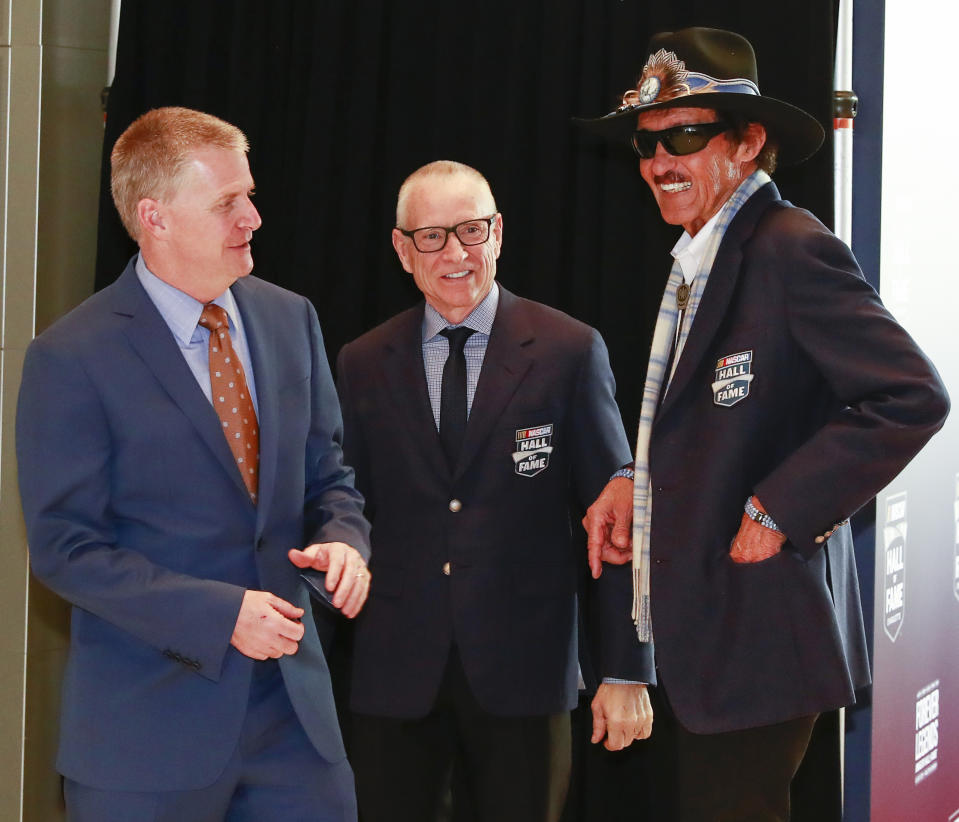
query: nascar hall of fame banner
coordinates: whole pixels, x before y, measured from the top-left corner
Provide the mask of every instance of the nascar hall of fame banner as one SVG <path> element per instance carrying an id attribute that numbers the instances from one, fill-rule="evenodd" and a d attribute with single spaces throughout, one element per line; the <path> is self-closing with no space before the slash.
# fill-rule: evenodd
<path id="1" fill-rule="evenodd" d="M 871 193 L 863 197 L 853 192 L 856 246 L 870 256 L 879 245 L 878 285 L 884 304 L 936 367 L 954 405 L 943 427 L 876 499 L 873 638 L 873 671 L 869 816 L 845 822 L 959 822 L 959 476 L 959 348 L 955 343 L 959 314 L 959 285 L 952 253 L 940 243 L 912 239 L 954 235 L 956 186 L 923 186 L 923 209 L 916 209 L 916 171 L 901 159 L 915 145 L 914 112 L 941 106 L 941 88 L 916 82 L 897 57 L 921 42 L 927 76 L 952 75 L 955 64 L 956 5 L 925 0 L 885 0 L 883 21 L 860 44 L 885 53 L 884 65 L 874 74 L 858 70 L 859 81 L 877 82 L 870 99 L 881 100 L 882 111 L 874 111 L 876 129 L 881 132 L 881 192 L 878 208 Z M 878 183 L 870 173 L 860 173 L 870 161 L 856 164 L 855 179 Z M 863 37 L 867 26 L 856 26 L 853 38 Z M 874 263 L 865 267 L 869 278 L 877 274 Z M 868 51 L 856 47 L 860 58 Z"/>
<path id="2" fill-rule="evenodd" d="M 874 626 L 874 667 L 872 737 L 871 822 L 903 822 L 907 820 L 959 822 L 959 660 L 959 473 L 937 488 L 929 484 L 933 479 L 907 473 L 906 491 L 891 488 L 877 498 L 876 583 Z"/>

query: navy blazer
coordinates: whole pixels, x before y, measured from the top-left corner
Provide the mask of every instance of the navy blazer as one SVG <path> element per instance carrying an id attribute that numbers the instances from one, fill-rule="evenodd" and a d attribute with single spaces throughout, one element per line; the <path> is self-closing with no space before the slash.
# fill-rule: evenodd
<path id="1" fill-rule="evenodd" d="M 371 597 L 356 624 L 351 700 L 354 711 L 380 716 L 420 717 L 432 709 L 452 642 L 456 643 L 472 690 L 484 710 L 499 715 L 536 715 L 569 710 L 577 701 L 576 581 L 585 566 L 584 552 L 574 547 L 571 512 L 592 502 L 614 470 L 632 459 L 614 399 L 614 383 L 605 346 L 597 331 L 557 311 L 500 290 L 499 303 L 458 463 L 451 472 L 444 459 L 427 392 L 422 353 L 423 304 L 401 314 L 344 347 L 338 361 L 338 382 L 344 413 L 346 458 L 355 468 L 373 528 Z M 532 437 L 532 448 L 550 448 L 529 461 L 520 457 Z"/>
<path id="2" fill-rule="evenodd" d="M 196 789 L 212 783 L 234 750 L 245 714 L 253 661 L 229 645 L 245 588 L 265 589 L 305 609 L 305 633 L 297 654 L 280 659 L 284 683 L 305 730 L 321 755 L 331 762 L 344 758 L 326 664 L 312 620 L 309 598 L 286 551 L 316 541 L 340 540 L 369 553 L 361 498 L 341 457 L 341 416 L 315 312 L 306 299 L 250 276 L 232 285 L 248 339 L 259 402 L 260 448 L 259 506 L 252 506 L 212 407 L 186 363 L 169 328 L 138 281 L 132 260 L 120 278 L 38 336 L 27 349 L 19 401 L 16 436 L 20 484 L 34 574 L 73 605 L 70 652 L 64 683 L 58 770 L 76 781 L 103 789 L 143 791 Z"/>
<path id="3" fill-rule="evenodd" d="M 846 705 L 870 678 L 850 527 L 844 524 L 826 541 L 823 535 L 845 520 L 894 478 L 946 419 L 948 396 L 933 366 L 866 283 L 849 249 L 812 215 L 782 200 L 771 182 L 749 199 L 727 228 L 671 384 L 654 421 L 650 449 L 652 499 L 651 542 L 651 603 L 656 667 L 678 718 L 693 733 L 714 733 L 773 723 Z M 754 492 L 789 539 L 780 554 L 756 564 L 735 564 L 728 555 L 747 497 Z M 657 675 L 640 655 L 628 609 L 632 596 L 625 573 L 614 571 L 608 584 L 618 586 L 619 615 L 607 628 L 621 634 L 620 667 L 603 673 L 652 680 Z M 729 394 L 712 383 L 750 372 L 748 389 L 741 378 Z M 725 358 L 738 359 L 741 367 L 722 371 Z"/>

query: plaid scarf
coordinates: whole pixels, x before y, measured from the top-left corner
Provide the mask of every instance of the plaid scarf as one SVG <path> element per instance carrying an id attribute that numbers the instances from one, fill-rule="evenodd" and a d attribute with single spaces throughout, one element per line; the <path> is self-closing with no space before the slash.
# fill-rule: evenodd
<path id="1" fill-rule="evenodd" d="M 636 450 L 633 504 L 633 583 L 634 593 L 632 615 L 640 642 L 651 642 L 653 638 L 650 610 L 650 570 L 651 480 L 649 468 L 649 447 L 654 417 L 659 407 L 661 394 L 665 395 L 687 339 L 714 260 L 725 231 L 740 208 L 757 190 L 771 180 L 764 171 L 758 170 L 744 180 L 723 206 L 709 236 L 700 268 L 692 282 L 688 301 L 677 336 L 679 315 L 676 298 L 678 288 L 684 281 L 682 269 L 678 260 L 673 263 L 657 317 L 642 400 Z M 675 349 L 669 374 L 665 373 L 674 344 Z"/>

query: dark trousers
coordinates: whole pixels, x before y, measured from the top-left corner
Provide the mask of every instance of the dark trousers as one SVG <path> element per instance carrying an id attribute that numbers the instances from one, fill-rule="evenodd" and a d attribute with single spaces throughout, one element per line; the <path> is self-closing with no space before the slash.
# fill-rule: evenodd
<path id="1" fill-rule="evenodd" d="M 660 734 L 657 753 L 667 771 L 658 782 L 666 794 L 656 803 L 668 816 L 662 817 L 683 822 L 787 822 L 790 818 L 790 786 L 806 751 L 818 715 L 802 717 L 772 725 L 715 734 L 695 734 L 685 729 L 672 712 L 670 705 L 660 689 L 655 701 L 654 735 Z"/>
<path id="2" fill-rule="evenodd" d="M 353 714 L 350 755 L 355 773 L 362 822 L 434 822 L 444 807 L 454 760 L 462 776 L 454 783 L 454 804 L 459 807 L 466 803 L 477 822 L 555 822 L 560 818 L 568 787 L 571 758 L 570 722 L 568 713 L 527 717 L 503 717 L 490 714 L 480 707 L 470 690 L 457 652 L 450 656 L 436 704 L 427 716 L 416 720 Z"/>
<path id="3" fill-rule="evenodd" d="M 356 806 L 351 768 L 346 760 L 331 764 L 321 758 L 304 732 L 291 704 L 275 661 L 257 663 L 246 717 L 237 747 L 222 773 L 212 785 L 197 790 L 150 792 L 102 790 L 66 779 L 65 792 L 69 822 L 241 822 L 266 822 L 271 819 L 286 822 L 356 822 Z"/>

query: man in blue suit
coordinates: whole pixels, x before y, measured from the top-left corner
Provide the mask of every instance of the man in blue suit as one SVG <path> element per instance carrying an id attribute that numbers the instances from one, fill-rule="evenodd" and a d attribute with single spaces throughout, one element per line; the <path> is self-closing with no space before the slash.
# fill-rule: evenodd
<path id="1" fill-rule="evenodd" d="M 950 404 L 935 369 L 865 281 L 849 249 L 812 215 L 782 200 L 770 176 L 777 162 L 799 163 L 819 148 L 824 132 L 812 115 L 760 93 L 754 51 L 746 39 L 729 31 L 693 28 L 654 36 L 641 78 L 616 111 L 588 123 L 603 133 L 630 142 L 665 222 L 686 229 L 676 245 L 649 358 L 636 454 L 635 481 L 613 478 L 587 518 L 594 575 L 600 575 L 600 558 L 633 564 L 602 571 L 610 620 L 603 631 L 623 649 L 611 658 L 593 708 L 617 727 L 630 694 L 656 683 L 660 706 L 654 736 L 674 728 L 679 807 L 680 820 L 784 820 L 789 818 L 789 788 L 819 713 L 849 704 L 870 678 L 849 517 L 891 480 L 942 425 Z"/>
<path id="2" fill-rule="evenodd" d="M 253 203 L 246 139 L 238 129 L 208 114 L 167 107 L 144 114 L 119 138 L 112 154 L 112 190 L 120 216 L 141 250 L 114 284 L 95 295 L 34 340 L 27 352 L 16 422 L 20 483 L 33 569 L 38 578 L 73 605 L 70 654 L 64 683 L 59 760 L 70 819 L 93 822 L 120 820 L 355 820 L 353 778 L 340 737 L 328 672 L 299 568 L 327 570 L 327 586 L 347 617 L 359 612 L 368 591 L 368 526 L 341 451 L 341 416 L 315 313 L 308 300 L 252 277 L 251 236 L 262 222 Z"/>

